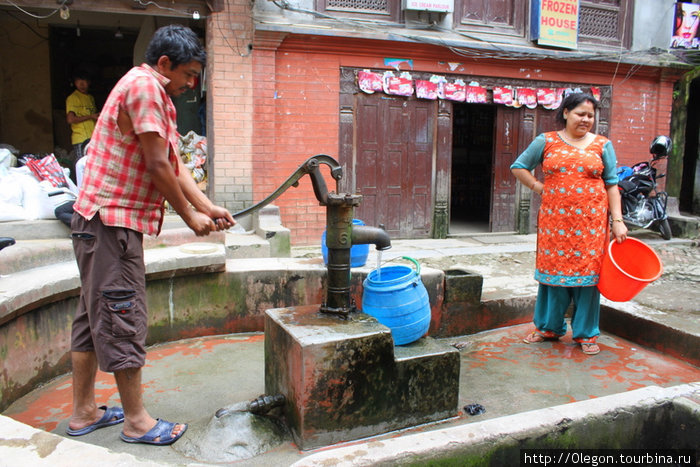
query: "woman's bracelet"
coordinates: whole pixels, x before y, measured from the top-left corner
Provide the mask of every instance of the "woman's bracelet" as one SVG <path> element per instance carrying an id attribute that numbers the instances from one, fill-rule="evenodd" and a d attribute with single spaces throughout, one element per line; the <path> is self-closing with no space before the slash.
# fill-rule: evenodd
<path id="1" fill-rule="evenodd" d="M 625 221 L 621 218 L 614 218 L 613 217 L 612 222 L 623 222 Z"/>

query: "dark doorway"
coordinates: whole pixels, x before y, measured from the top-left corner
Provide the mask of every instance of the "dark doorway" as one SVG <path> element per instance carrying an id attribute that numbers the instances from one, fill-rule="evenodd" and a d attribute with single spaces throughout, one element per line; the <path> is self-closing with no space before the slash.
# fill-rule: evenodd
<path id="1" fill-rule="evenodd" d="M 91 78 L 90 93 L 94 97 L 98 111 L 102 108 L 113 87 L 134 65 L 134 49 L 140 32 L 137 28 L 115 27 L 87 26 L 78 27 L 50 26 L 50 47 L 53 127 L 54 133 L 54 142 L 59 160 L 74 173 L 73 166 L 75 162 L 70 138 L 71 134 L 70 126 L 66 123 L 65 104 L 66 98 L 74 91 L 72 76 L 77 69 L 88 71 Z M 201 80 L 198 80 L 197 87 L 172 100 L 177 110 L 178 131 L 183 135 L 192 130 L 199 134 L 203 134 L 199 113 L 201 102 Z M 201 38 L 203 33 L 197 31 Z"/>
<path id="2" fill-rule="evenodd" d="M 493 137 L 495 113 L 495 106 L 480 104 L 453 104 L 453 136 L 451 182 L 450 221 L 449 235 L 489 231 L 489 216 L 491 203 L 494 141 Z"/>
<path id="3" fill-rule="evenodd" d="M 679 200 L 679 206 L 680 210 L 688 213 L 696 214 L 700 213 L 700 187 L 697 185 L 700 181 L 698 166 L 698 159 L 700 140 L 700 78 L 697 78 L 690 82 L 689 95 L 687 106 L 687 119 L 685 131 L 685 145 L 683 159 L 683 165 L 681 186 Z"/>
<path id="4" fill-rule="evenodd" d="M 59 27 L 51 26 L 50 31 L 50 52 L 51 68 L 52 108 L 54 127 L 54 143 L 57 149 L 65 150 L 65 153 L 57 152 L 57 156 L 62 164 L 71 168 L 73 174 L 74 155 L 72 151 L 70 127 L 66 121 L 65 103 L 67 98 L 74 90 L 72 79 L 73 74 L 78 68 L 87 71 L 92 79 L 89 91 L 93 96 L 99 112 L 110 91 L 120 78 L 132 67 L 134 45 L 137 38 L 137 32 L 122 29 L 86 27 Z"/>

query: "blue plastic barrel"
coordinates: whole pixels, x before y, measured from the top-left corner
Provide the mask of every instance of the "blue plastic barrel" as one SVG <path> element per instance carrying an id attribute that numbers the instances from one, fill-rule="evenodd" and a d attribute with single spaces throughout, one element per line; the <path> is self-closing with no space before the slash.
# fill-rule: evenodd
<path id="1" fill-rule="evenodd" d="M 369 254 L 369 244 L 359 244 L 357 245 L 352 245 L 350 253 L 351 255 L 351 267 L 360 267 L 365 265 Z M 322 237 L 322 244 L 321 244 L 324 263 L 328 265 L 328 250 L 326 242 L 326 231 L 324 230 Z M 357 219 L 353 219 L 353 225 L 365 225 L 364 221 Z"/>
<path id="2" fill-rule="evenodd" d="M 430 325 L 431 316 L 429 300 L 427 291 L 420 278 L 420 267 L 417 261 L 408 257 L 403 257 L 412 261 L 416 266 L 415 270 L 405 265 L 395 265 L 387 266 L 371 271 L 363 283 L 362 311 L 374 317 L 382 324 L 390 328 L 395 345 L 403 345 L 411 343 L 419 339 L 427 333 Z"/>

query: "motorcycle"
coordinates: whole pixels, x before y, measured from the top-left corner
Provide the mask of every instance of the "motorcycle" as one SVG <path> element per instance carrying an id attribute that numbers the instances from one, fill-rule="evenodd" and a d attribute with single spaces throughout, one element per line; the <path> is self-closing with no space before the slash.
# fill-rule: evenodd
<path id="1" fill-rule="evenodd" d="M 618 170 L 618 188 L 621 192 L 623 220 L 629 228 L 638 228 L 658 230 L 664 240 L 671 240 L 671 231 L 666 210 L 668 196 L 666 192 L 656 191 L 657 180 L 665 176 L 665 174 L 658 174 L 655 166 L 658 161 L 668 157 L 671 147 L 671 139 L 666 136 L 657 136 L 653 141 L 650 147 L 651 160 L 647 162 L 640 162 L 631 167 L 623 167 Z"/>

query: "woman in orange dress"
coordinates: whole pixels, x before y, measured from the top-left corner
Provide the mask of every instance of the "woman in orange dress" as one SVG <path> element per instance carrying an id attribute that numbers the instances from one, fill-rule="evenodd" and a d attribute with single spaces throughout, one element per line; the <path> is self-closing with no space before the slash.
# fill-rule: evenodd
<path id="1" fill-rule="evenodd" d="M 557 119 L 564 129 L 540 134 L 511 166 L 512 173 L 523 184 L 542 197 L 538 215 L 536 269 L 534 278 L 540 283 L 534 313 L 535 331 L 523 339 L 527 344 L 542 342 L 548 339 L 557 339 L 566 333 L 565 311 L 573 300 L 574 308 L 571 324 L 574 341 L 580 343 L 584 353 L 591 355 L 600 351 L 596 342 L 599 332 L 600 295 L 597 286 L 602 259 L 610 237 L 610 224 L 615 241 L 621 242 L 626 239 L 627 229 L 622 220 L 620 195 L 617 187 L 616 158 L 612 143 L 606 138 L 591 132 L 598 104 L 596 98 L 584 93 L 572 93 L 561 104 Z M 540 163 L 543 167 L 544 182 L 538 181 L 531 173 Z"/>

